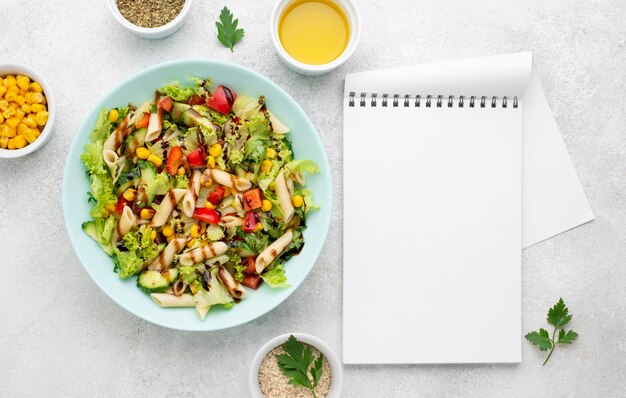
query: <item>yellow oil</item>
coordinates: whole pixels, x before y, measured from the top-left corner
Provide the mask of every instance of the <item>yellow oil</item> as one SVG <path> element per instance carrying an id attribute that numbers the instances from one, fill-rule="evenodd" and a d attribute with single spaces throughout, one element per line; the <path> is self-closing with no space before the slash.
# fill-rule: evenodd
<path id="1" fill-rule="evenodd" d="M 319 65 L 328 63 L 339 57 L 346 48 L 350 35 L 349 23 L 343 10 L 331 0 L 295 0 L 287 6 L 279 20 L 279 37 L 283 47 L 293 58 L 306 64 Z"/>

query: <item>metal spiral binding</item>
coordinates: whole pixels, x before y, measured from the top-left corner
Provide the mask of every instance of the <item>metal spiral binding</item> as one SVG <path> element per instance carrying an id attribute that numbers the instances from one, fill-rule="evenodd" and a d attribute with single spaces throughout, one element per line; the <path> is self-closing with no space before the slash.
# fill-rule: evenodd
<path id="1" fill-rule="evenodd" d="M 497 108 L 499 97 L 493 95 L 489 101 L 487 96 L 482 96 L 478 100 L 476 96 L 470 96 L 468 107 L 473 108 L 478 107 L 483 108 L 487 108 L 490 102 L 490 108 Z M 405 108 L 411 107 L 411 100 L 412 96 L 408 94 L 404 95 L 402 103 L 400 101 L 400 94 L 393 94 L 391 102 L 392 107 L 400 107 L 400 103 Z M 445 96 L 439 95 L 435 98 L 431 95 L 427 95 L 424 103 L 424 107 L 429 108 L 433 107 L 433 101 L 438 109 L 443 107 Z M 447 107 L 450 108 L 454 107 L 454 100 L 458 97 L 458 107 L 461 108 L 465 107 L 466 101 L 463 95 L 456 97 L 450 94 L 447 98 Z M 367 107 L 367 93 L 361 91 L 360 95 L 359 107 Z M 348 107 L 356 107 L 355 99 L 356 97 L 356 92 L 349 92 Z M 370 107 L 376 107 L 379 102 L 377 93 L 371 93 L 370 98 Z M 389 103 L 389 93 L 383 93 L 380 103 L 382 107 L 387 107 Z M 415 95 L 413 105 L 415 107 L 422 107 L 422 95 Z M 509 105 L 508 96 L 501 97 L 500 107 L 507 109 Z M 512 108 L 518 108 L 518 98 L 516 95 L 513 99 Z"/>

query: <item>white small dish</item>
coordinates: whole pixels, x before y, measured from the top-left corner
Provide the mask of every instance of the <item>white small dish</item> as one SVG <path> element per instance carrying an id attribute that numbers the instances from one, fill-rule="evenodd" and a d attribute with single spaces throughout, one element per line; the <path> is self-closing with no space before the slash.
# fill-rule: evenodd
<path id="1" fill-rule="evenodd" d="M 9 150 L 0 148 L 0 159 L 12 159 L 22 157 L 34 152 L 43 147 L 50 137 L 54 126 L 56 115 L 56 105 L 52 91 L 46 80 L 36 71 L 25 65 L 17 63 L 2 63 L 0 66 L 0 76 L 3 77 L 10 74 L 15 75 L 22 75 L 27 76 L 33 81 L 38 82 L 41 86 L 46 99 L 46 105 L 48 113 L 48 119 L 38 138 L 30 144 L 20 149 Z"/>
<path id="2" fill-rule="evenodd" d="M 299 341 L 311 345 L 320 351 L 326 359 L 329 365 L 331 372 L 331 380 L 330 389 L 324 398 L 339 398 L 341 395 L 343 379 L 343 371 L 342 364 L 336 354 L 327 344 L 317 337 L 303 333 L 290 333 L 278 336 L 270 340 L 259 349 L 252 361 L 249 372 L 249 387 L 252 398 L 264 398 L 260 388 L 258 375 L 261 364 L 263 360 L 271 350 L 287 341 L 291 334 Z"/>
<path id="3" fill-rule="evenodd" d="M 359 41 L 361 32 L 360 25 L 360 15 L 357 6 L 353 0 L 333 0 L 344 12 L 347 18 L 350 29 L 350 35 L 347 46 L 341 55 L 329 63 L 318 65 L 313 65 L 304 63 L 297 60 L 287 53 L 280 40 L 278 31 L 280 18 L 287 6 L 295 0 L 278 0 L 275 5 L 272 11 L 270 24 L 273 43 L 280 58 L 288 67 L 296 72 L 307 75 L 319 75 L 327 73 L 345 63 L 350 56 L 354 53 Z"/>
<path id="4" fill-rule="evenodd" d="M 186 0 L 179 14 L 171 21 L 164 25 L 153 28 L 148 28 L 140 27 L 130 22 L 122 15 L 117 6 L 116 0 L 107 0 L 108 5 L 111 12 L 120 25 L 139 36 L 148 39 L 158 39 L 166 37 L 178 31 L 184 24 L 185 19 L 190 9 L 193 0 Z"/>

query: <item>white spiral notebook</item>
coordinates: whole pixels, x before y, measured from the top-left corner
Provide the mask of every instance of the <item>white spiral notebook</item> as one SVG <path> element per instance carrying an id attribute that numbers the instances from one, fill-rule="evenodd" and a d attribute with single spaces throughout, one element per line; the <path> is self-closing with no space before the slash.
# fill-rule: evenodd
<path id="1" fill-rule="evenodd" d="M 521 358 L 521 249 L 593 219 L 592 213 L 553 118 L 533 66 L 531 52 L 470 60 L 350 74 L 346 78 L 344 106 L 344 295 L 343 359 L 345 363 L 480 363 L 519 362 Z"/>

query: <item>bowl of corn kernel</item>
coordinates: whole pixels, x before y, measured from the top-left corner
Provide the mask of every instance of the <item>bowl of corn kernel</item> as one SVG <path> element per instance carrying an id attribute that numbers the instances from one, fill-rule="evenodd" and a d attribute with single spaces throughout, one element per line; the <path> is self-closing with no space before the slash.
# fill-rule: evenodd
<path id="1" fill-rule="evenodd" d="M 55 105 L 48 85 L 41 75 L 27 66 L 19 64 L 0 64 L 0 158 L 17 158 L 30 154 L 44 145 L 51 135 L 55 114 Z"/>

